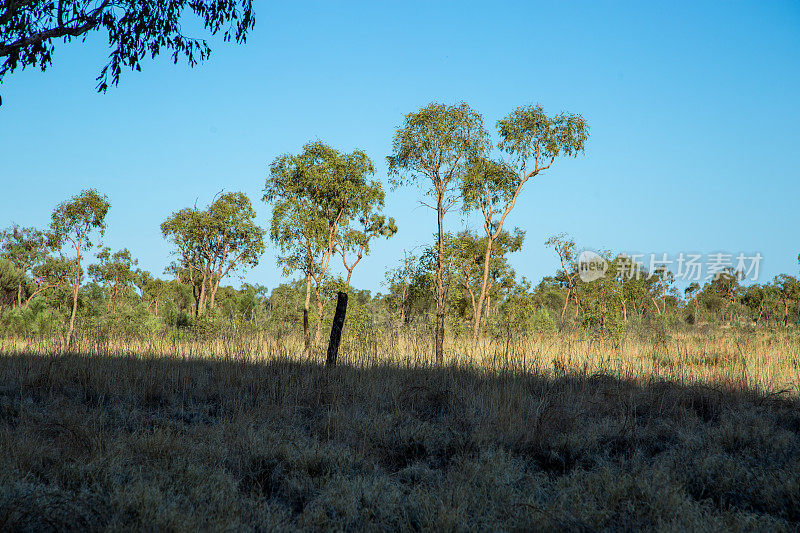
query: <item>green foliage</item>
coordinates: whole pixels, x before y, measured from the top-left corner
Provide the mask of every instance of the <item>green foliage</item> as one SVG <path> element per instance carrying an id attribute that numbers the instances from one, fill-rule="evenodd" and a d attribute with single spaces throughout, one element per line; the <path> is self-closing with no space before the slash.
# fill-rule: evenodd
<path id="1" fill-rule="evenodd" d="M 357 150 L 349 154 L 340 152 L 324 143 L 318 141 L 306 144 L 298 155 L 284 154 L 272 162 L 263 197 L 264 201 L 272 204 L 273 212 L 270 227 L 270 236 L 281 252 L 279 263 L 286 275 L 299 271 L 316 279 L 327 271 L 331 253 L 339 246 L 347 247 L 363 241 L 368 232 L 389 233 L 396 230 L 393 219 L 388 220 L 369 216 L 373 209 L 383 207 L 385 194 L 379 182 L 366 180 L 374 174 L 374 164 L 363 151 Z M 366 230 L 360 235 L 349 225 L 361 215 Z"/>
<path id="2" fill-rule="evenodd" d="M 458 187 L 467 174 L 470 162 L 480 157 L 489 147 L 488 134 L 484 128 L 482 117 L 465 103 L 450 106 L 445 104 L 432 103 L 416 112 L 405 115 L 403 125 L 396 131 L 392 146 L 392 154 L 387 159 L 394 187 L 407 183 L 421 180 L 430 181 L 431 188 L 429 192 L 435 196 L 444 197 L 453 183 Z"/>
<path id="3" fill-rule="evenodd" d="M 551 161 L 560 156 L 574 156 L 582 152 L 589 135 L 589 126 L 580 115 L 559 114 L 551 117 L 546 114 L 540 104 L 519 107 L 497 124 L 501 138 L 498 147 L 521 163 L 532 158 L 536 161 L 537 167 L 540 161 Z"/>
<path id="4" fill-rule="evenodd" d="M 4 306 L 13 305 L 17 297 L 18 288 L 24 277 L 24 273 L 15 267 L 13 263 L 6 259 L 0 259 L 0 311 Z"/>
<path id="5" fill-rule="evenodd" d="M 217 291 L 222 280 L 237 269 L 256 266 L 265 249 L 264 230 L 255 224 L 256 214 L 248 197 L 239 191 L 219 195 L 205 210 L 195 207 L 182 209 L 169 216 L 161 225 L 162 234 L 175 246 L 178 259 L 177 267 L 186 273 L 193 290 L 198 314 L 204 313 L 207 307 L 213 308 Z M 158 293 L 156 287 L 151 288 Z"/>
<path id="6" fill-rule="evenodd" d="M 108 301 L 107 308 L 109 312 L 120 294 L 133 287 L 138 275 L 134 269 L 138 263 L 126 248 L 112 254 L 109 247 L 104 247 L 97 255 L 100 264 L 91 265 L 88 270 L 89 275 L 98 283 L 103 284 L 106 292 Z"/>
<path id="7" fill-rule="evenodd" d="M 51 218 L 49 238 L 53 248 L 58 249 L 68 241 L 79 256 L 82 251 L 90 249 L 93 245 L 90 239 L 91 231 L 97 231 L 101 237 L 104 233 L 106 228 L 105 217 L 110 207 L 108 200 L 93 189 L 89 189 L 82 192 L 69 200 L 58 205 L 54 211 Z"/>
<path id="8" fill-rule="evenodd" d="M 0 58 L 5 58 L 0 70 L 0 82 L 4 75 L 31 66 L 45 71 L 51 64 L 55 40 L 69 41 L 95 31 L 106 32 L 110 50 L 108 62 L 98 77 L 98 91 L 105 92 L 109 84 L 118 84 L 122 69 L 141 70 L 141 62 L 147 56 L 154 57 L 163 51 L 168 51 L 175 64 L 183 56 L 191 67 L 210 56 L 211 49 L 205 40 L 184 35 L 180 26 L 193 13 L 212 36 L 223 31 L 223 40 L 245 42 L 247 32 L 255 25 L 251 0 L 173 0 L 156 2 L 149 0 L 88 1 L 84 0 L 10 0 L 0 4 Z"/>

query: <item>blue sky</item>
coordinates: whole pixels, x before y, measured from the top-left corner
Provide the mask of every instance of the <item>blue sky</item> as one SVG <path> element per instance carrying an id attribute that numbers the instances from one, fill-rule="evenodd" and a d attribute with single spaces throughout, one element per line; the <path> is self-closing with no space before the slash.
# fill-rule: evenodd
<path id="1" fill-rule="evenodd" d="M 782 272 L 798 273 L 800 173 L 797 126 L 800 117 L 800 4 L 796 2 L 584 2 L 313 2 L 257 3 L 257 23 L 244 46 L 216 44 L 211 60 L 192 69 L 163 57 L 144 62 L 142 73 L 125 72 L 121 84 L 104 95 L 94 93 L 95 79 L 107 56 L 105 41 L 98 35 L 56 49 L 53 66 L 45 73 L 29 70 L 8 76 L 0 87 L 0 223 L 45 226 L 55 204 L 91 186 L 107 194 L 112 204 L 104 243 L 115 249 L 127 246 L 145 268 L 159 274 L 172 259 L 158 226 L 172 211 L 194 204 L 206 205 L 219 190 L 247 192 L 255 203 L 261 224 L 268 226 L 269 208 L 260 200 L 270 161 L 282 153 L 299 151 L 305 142 L 319 138 L 342 150 L 363 149 L 377 162 L 378 178 L 386 181 L 385 156 L 390 153 L 392 135 L 404 115 L 432 101 L 453 103 L 464 100 L 483 115 L 489 128 L 518 105 L 540 102 L 548 112 L 582 113 L 592 128 L 585 156 L 556 162 L 551 170 L 528 185 L 508 223 L 527 230 L 526 248 L 511 260 L 518 273 L 535 280 L 554 271 L 557 260 L 542 244 L 552 233 L 567 232 L 586 248 L 647 253 L 711 252 L 762 253 L 761 280 Z M 412 188 L 387 193 L 387 213 L 396 217 L 400 231 L 394 239 L 379 243 L 354 273 L 354 285 L 380 292 L 384 273 L 407 251 L 429 241 L 435 228 L 435 213 L 419 205 L 419 190 Z M 272 287 L 281 281 L 272 247 L 245 279 Z M 452 212 L 448 227 L 479 229 L 477 221 Z"/>

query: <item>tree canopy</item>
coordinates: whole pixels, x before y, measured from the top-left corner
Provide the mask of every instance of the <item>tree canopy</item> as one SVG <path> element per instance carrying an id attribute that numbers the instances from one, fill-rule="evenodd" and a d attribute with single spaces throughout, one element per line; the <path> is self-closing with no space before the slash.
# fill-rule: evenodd
<path id="1" fill-rule="evenodd" d="M 202 314 L 209 308 L 213 308 L 221 280 L 238 268 L 256 266 L 264 250 L 264 230 L 254 223 L 256 214 L 248 197 L 240 191 L 220 194 L 207 209 L 185 208 L 170 215 L 161 225 L 162 233 L 176 248 L 179 266 L 187 270 L 195 295 L 197 315 Z"/>
<path id="2" fill-rule="evenodd" d="M 195 15 L 208 33 L 214 35 L 222 32 L 223 41 L 244 42 L 255 21 L 252 0 L 118 0 L 113 2 L 109 0 L 8 0 L 0 4 L 0 82 L 5 75 L 30 67 L 37 67 L 44 71 L 51 65 L 56 41 L 61 40 L 65 43 L 77 38 L 84 39 L 90 32 L 102 32 L 106 34 L 109 48 L 108 61 L 97 77 L 97 91 L 105 92 L 109 85 L 117 85 L 123 69 L 141 71 L 141 62 L 147 57 L 154 58 L 162 52 L 169 52 L 174 63 L 184 58 L 191 67 L 210 56 L 212 50 L 205 39 L 188 36 L 181 30 L 189 15 Z"/>

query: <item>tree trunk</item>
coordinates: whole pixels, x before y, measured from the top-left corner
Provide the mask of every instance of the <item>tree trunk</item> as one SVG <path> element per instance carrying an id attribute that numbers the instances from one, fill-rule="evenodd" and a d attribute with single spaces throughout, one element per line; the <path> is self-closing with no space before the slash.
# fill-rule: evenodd
<path id="1" fill-rule="evenodd" d="M 204 270 L 200 291 L 198 312 L 198 316 L 204 313 L 206 309 L 207 291 L 207 274 Z"/>
<path id="2" fill-rule="evenodd" d="M 490 264 L 493 241 L 490 234 L 487 238 L 487 243 L 485 253 L 483 274 L 482 279 L 480 293 L 477 302 L 477 307 L 474 313 L 475 318 L 473 328 L 473 344 L 477 343 L 482 317 L 482 313 L 484 302 L 486 298 Z"/>
<path id="3" fill-rule="evenodd" d="M 22 306 L 22 280 L 20 280 L 18 284 L 17 295 L 17 306 L 21 308 Z"/>
<path id="4" fill-rule="evenodd" d="M 440 365 L 443 364 L 443 346 L 445 322 L 445 302 L 443 280 L 443 266 L 444 246 L 443 223 L 443 215 L 442 194 L 439 194 L 437 206 L 438 238 L 438 249 L 436 269 L 436 313 L 435 336 L 435 355 L 436 363 Z"/>
<path id="5" fill-rule="evenodd" d="M 400 321 L 401 327 L 405 322 L 405 312 L 407 293 L 407 287 L 404 282 L 403 289 L 401 295 L 400 317 Z"/>
<path id="6" fill-rule="evenodd" d="M 317 287 L 315 292 L 315 296 L 318 315 L 318 321 L 315 330 L 314 342 L 315 346 L 318 346 L 321 340 L 321 334 L 323 317 L 323 313 L 324 307 L 319 287 Z"/>
<path id="7" fill-rule="evenodd" d="M 303 321 L 304 343 L 304 350 L 308 353 L 310 346 L 310 335 L 309 320 L 310 298 L 311 281 L 310 276 L 307 275 L 306 280 L 306 294 L 303 312 Z"/>
<path id="8" fill-rule="evenodd" d="M 566 295 L 565 300 L 565 301 L 560 318 L 560 322 L 559 327 L 560 329 L 563 328 L 564 319 L 570 297 L 571 290 L 569 287 Z"/>
<path id="9" fill-rule="evenodd" d="M 66 349 L 68 350 L 70 346 L 71 340 L 74 330 L 74 325 L 76 316 L 80 281 L 80 257 L 78 257 L 77 266 L 73 290 L 73 302 L 68 332 L 66 339 Z"/>
<path id="10" fill-rule="evenodd" d="M 436 361 L 438 365 L 443 365 L 443 347 L 445 324 L 445 312 L 441 313 L 437 312 L 436 319 L 435 343 Z"/>

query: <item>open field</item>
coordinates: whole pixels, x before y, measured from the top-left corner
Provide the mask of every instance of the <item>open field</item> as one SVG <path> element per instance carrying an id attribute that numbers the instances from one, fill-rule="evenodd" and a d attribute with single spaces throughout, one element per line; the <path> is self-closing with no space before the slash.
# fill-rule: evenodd
<path id="1" fill-rule="evenodd" d="M 551 529 L 588 530 L 641 528 L 690 529 L 795 530 L 800 522 L 800 407 L 798 400 L 800 349 L 796 333 L 746 334 L 730 330 L 690 336 L 628 338 L 620 348 L 569 336 L 490 344 L 439 369 L 415 353 L 412 339 L 361 346 L 360 352 L 345 342 L 340 367 L 326 370 L 315 358 L 304 359 L 292 343 L 245 337 L 211 343 L 113 346 L 79 341 L 76 354 L 56 354 L 47 342 L 2 341 L 0 361 L 0 530 L 112 529 L 367 529 L 376 530 Z"/>

